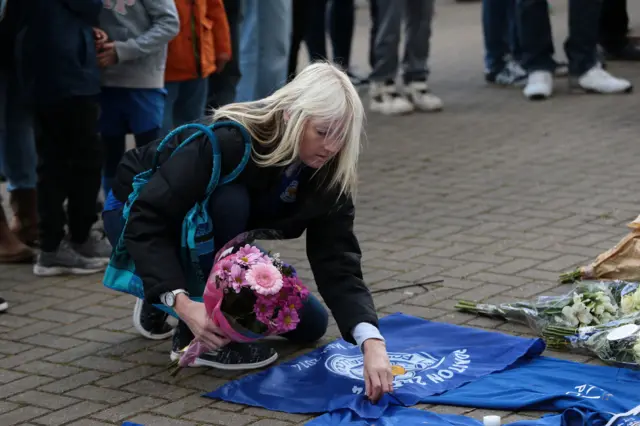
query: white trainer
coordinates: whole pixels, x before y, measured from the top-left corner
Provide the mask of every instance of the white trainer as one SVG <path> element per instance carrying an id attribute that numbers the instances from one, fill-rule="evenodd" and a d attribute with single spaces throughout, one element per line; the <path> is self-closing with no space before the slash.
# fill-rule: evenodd
<path id="1" fill-rule="evenodd" d="M 531 100 L 543 100 L 549 98 L 553 92 L 553 73 L 546 71 L 534 71 L 529 74 L 526 86 L 523 91 L 524 96 Z"/>

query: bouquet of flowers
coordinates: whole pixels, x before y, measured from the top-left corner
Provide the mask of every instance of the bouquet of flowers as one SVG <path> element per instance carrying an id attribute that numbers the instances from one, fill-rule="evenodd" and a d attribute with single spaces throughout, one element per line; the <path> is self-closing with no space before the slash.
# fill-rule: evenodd
<path id="1" fill-rule="evenodd" d="M 618 281 L 602 282 L 580 282 L 567 294 L 559 296 L 540 296 L 533 302 L 504 303 L 495 305 L 461 301 L 456 306 L 458 310 L 526 324 L 545 340 L 549 349 L 566 350 L 596 356 L 605 362 L 635 366 L 640 365 L 640 285 L 634 282 Z"/>
<path id="2" fill-rule="evenodd" d="M 617 317 L 619 313 L 619 307 L 611 290 L 605 283 L 597 283 L 585 282 L 578 285 L 567 294 L 559 296 L 540 296 L 533 302 L 504 303 L 496 305 L 475 303 L 470 301 L 461 301 L 456 305 L 456 309 L 475 314 L 501 318 L 510 321 L 522 323 L 531 327 L 538 335 L 547 327 L 551 325 L 570 327 L 578 327 L 596 325 L 606 323 Z"/>
<path id="3" fill-rule="evenodd" d="M 571 328 L 551 326 L 544 330 L 542 335 L 549 348 L 557 350 L 565 350 L 597 357 L 605 362 L 622 366 L 636 368 L 640 367 L 640 312 L 636 312 L 602 325 L 577 328 Z"/>
<path id="4" fill-rule="evenodd" d="M 640 285 L 637 283 L 632 283 L 618 282 L 617 288 L 620 288 L 620 302 L 621 310 L 624 315 L 633 314 L 640 311 Z"/>
<path id="5" fill-rule="evenodd" d="M 278 254 L 265 253 L 252 242 L 261 237 L 271 236 L 270 231 L 254 231 L 240 235 L 223 247 L 214 258 L 214 264 L 204 291 L 203 299 L 208 316 L 227 338 L 236 342 L 250 342 L 272 335 L 278 335 L 294 330 L 299 322 L 299 312 L 311 292 L 302 284 L 293 267 L 281 261 Z M 182 367 L 188 366 L 200 355 L 208 350 L 203 344 L 196 339 L 183 349 L 174 374 Z"/>
<path id="6" fill-rule="evenodd" d="M 636 219 L 627 225 L 632 230 L 613 247 L 598 256 L 591 264 L 580 267 L 572 271 L 567 272 L 560 275 L 559 281 L 563 283 L 571 283 L 583 280 L 624 280 L 631 281 L 640 280 L 640 215 Z"/>

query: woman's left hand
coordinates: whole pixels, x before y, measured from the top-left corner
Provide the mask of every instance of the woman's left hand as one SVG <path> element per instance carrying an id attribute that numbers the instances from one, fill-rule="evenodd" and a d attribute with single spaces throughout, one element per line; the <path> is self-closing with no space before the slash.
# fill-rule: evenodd
<path id="1" fill-rule="evenodd" d="M 393 392 L 393 378 L 391 366 L 387 353 L 385 343 L 377 339 L 368 339 L 363 343 L 364 361 L 364 373 L 366 396 L 375 404 L 385 393 Z"/>

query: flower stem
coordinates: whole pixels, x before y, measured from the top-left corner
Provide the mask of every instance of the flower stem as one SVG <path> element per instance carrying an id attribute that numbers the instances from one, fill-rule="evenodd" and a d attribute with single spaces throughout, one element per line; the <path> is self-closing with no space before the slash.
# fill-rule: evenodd
<path id="1" fill-rule="evenodd" d="M 581 268 L 578 268 L 573 271 L 561 274 L 559 278 L 559 282 L 563 284 L 571 284 L 581 280 L 582 278 L 582 272 Z"/>

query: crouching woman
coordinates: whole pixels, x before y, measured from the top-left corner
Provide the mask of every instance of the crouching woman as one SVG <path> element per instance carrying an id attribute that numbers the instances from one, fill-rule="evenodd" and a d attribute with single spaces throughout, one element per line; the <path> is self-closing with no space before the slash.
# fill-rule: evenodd
<path id="1" fill-rule="evenodd" d="M 364 353 L 364 372 L 368 396 L 374 401 L 393 389 L 391 368 L 371 295 L 363 280 L 361 269 L 361 251 L 353 230 L 355 211 L 352 199 L 357 185 L 357 166 L 364 116 L 361 100 L 346 74 L 329 64 L 317 63 L 307 67 L 292 81 L 269 97 L 253 102 L 231 104 L 214 111 L 213 122 L 234 121 L 246 129 L 252 138 L 252 156 L 246 167 L 233 182 L 217 187 L 210 198 L 209 211 L 212 218 L 216 247 L 220 247 L 240 233 L 254 229 L 274 229 L 287 239 L 299 238 L 306 230 L 306 253 L 320 294 L 332 313 L 345 340 L 360 346 Z M 160 167 L 142 190 L 132 206 L 124 236 L 127 249 L 134 261 L 145 290 L 145 301 L 138 301 L 134 315 L 135 327 L 148 338 L 168 338 L 173 331 L 166 321 L 166 315 L 150 304 L 164 303 L 174 308 L 180 319 L 174 335 L 172 358 L 196 336 L 212 349 L 197 359 L 196 364 L 225 369 L 246 369 L 263 367 L 276 360 L 277 354 L 265 343 L 232 343 L 208 320 L 204 304 L 192 301 L 186 293 L 185 275 L 179 257 L 181 224 L 187 212 L 204 197 L 213 167 L 211 142 L 203 135 L 170 157 L 168 152 L 161 154 Z M 150 168 L 158 144 L 151 144 L 126 153 L 121 163 L 103 215 L 106 230 L 114 245 L 122 229 L 122 206 L 131 192 L 133 177 Z M 301 312 L 299 327 L 283 336 L 294 342 L 309 343 L 320 339 L 327 330 L 328 313 L 316 297 L 311 295 Z M 229 174 L 242 160 L 245 144 L 241 133 L 236 127 L 219 127 L 214 130 L 221 149 L 222 176 Z"/>

